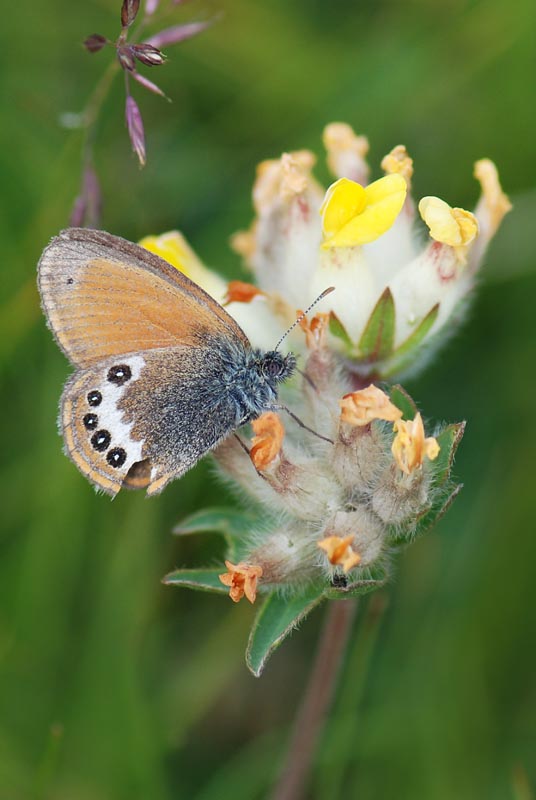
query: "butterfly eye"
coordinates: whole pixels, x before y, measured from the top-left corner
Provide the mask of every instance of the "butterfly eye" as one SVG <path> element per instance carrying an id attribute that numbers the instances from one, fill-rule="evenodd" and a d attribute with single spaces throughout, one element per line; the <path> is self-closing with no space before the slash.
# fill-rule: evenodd
<path id="1" fill-rule="evenodd" d="M 111 440 L 111 435 L 106 429 L 102 429 L 95 432 L 91 438 L 91 443 L 95 450 L 101 452 L 105 451 L 108 447 Z"/>
<path id="2" fill-rule="evenodd" d="M 87 398 L 88 404 L 93 407 L 98 406 L 102 401 L 102 394 L 97 390 L 93 390 L 88 393 Z"/>
<path id="3" fill-rule="evenodd" d="M 129 366 L 125 364 L 122 364 L 111 367 L 108 372 L 107 377 L 108 381 L 115 384 L 120 386 L 126 382 L 131 378 L 132 374 L 131 370 Z"/>

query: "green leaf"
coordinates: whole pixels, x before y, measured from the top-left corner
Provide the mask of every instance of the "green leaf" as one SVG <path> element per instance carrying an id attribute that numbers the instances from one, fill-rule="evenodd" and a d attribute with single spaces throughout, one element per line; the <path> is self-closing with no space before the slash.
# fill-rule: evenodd
<path id="1" fill-rule="evenodd" d="M 269 657 L 274 651 L 291 632 L 323 599 L 322 590 L 316 586 L 301 594 L 291 597 L 286 597 L 274 592 L 266 599 L 257 616 L 251 631 L 246 652 L 246 662 L 249 669 L 256 677 L 260 676 Z"/>
<path id="2" fill-rule="evenodd" d="M 209 569 L 180 569 L 173 572 L 164 577 L 162 582 L 167 585 L 172 585 L 204 591 L 215 592 L 224 594 L 228 593 L 229 589 L 221 583 L 218 576 L 225 571 L 224 567 Z"/>
<path id="3" fill-rule="evenodd" d="M 209 532 L 221 533 L 224 537 L 228 548 L 228 555 L 230 560 L 240 559 L 244 545 L 247 540 L 247 535 L 256 521 L 254 517 L 238 510 L 225 508 L 213 508 L 196 512 L 182 521 L 173 529 L 173 533 L 181 536 Z"/>
<path id="4" fill-rule="evenodd" d="M 387 358 L 391 353 L 393 348 L 395 328 L 395 308 L 393 296 L 388 286 L 379 299 L 367 323 L 358 345 L 361 357 L 370 361 L 376 361 Z"/>
<path id="5" fill-rule="evenodd" d="M 346 330 L 346 329 L 335 313 L 331 310 L 329 322 L 329 329 L 330 333 L 342 341 L 348 350 L 353 350 L 353 343 Z"/>
<path id="6" fill-rule="evenodd" d="M 413 534 L 411 540 L 415 539 L 431 529 L 442 517 L 446 512 L 463 487 L 463 484 L 458 484 L 450 491 L 444 492 L 434 503 L 431 509 L 426 512 L 419 521 Z"/>
<path id="7" fill-rule="evenodd" d="M 382 375 L 388 375 L 406 368 L 416 352 L 416 350 L 424 340 L 436 321 L 439 311 L 439 303 L 432 307 L 428 313 L 424 316 L 417 327 L 408 337 L 392 354 L 386 370 L 382 370 Z"/>
<path id="8" fill-rule="evenodd" d="M 413 400 L 401 386 L 397 384 L 391 387 L 390 394 L 389 394 L 391 402 L 401 411 L 404 420 L 413 420 L 418 410 L 416 405 Z"/>
<path id="9" fill-rule="evenodd" d="M 439 453 L 436 459 L 433 463 L 434 479 L 434 485 L 438 486 L 445 482 L 449 476 L 456 451 L 463 436 L 465 428 L 465 422 L 450 424 L 435 437 L 440 447 Z"/>
<path id="10" fill-rule="evenodd" d="M 180 535 L 185 535 L 202 532 L 219 532 L 228 535 L 233 535 L 237 532 L 242 533 L 248 530 L 253 520 L 253 517 L 235 509 L 220 508 L 207 509 L 194 513 L 182 521 L 173 529 L 173 533 Z"/>

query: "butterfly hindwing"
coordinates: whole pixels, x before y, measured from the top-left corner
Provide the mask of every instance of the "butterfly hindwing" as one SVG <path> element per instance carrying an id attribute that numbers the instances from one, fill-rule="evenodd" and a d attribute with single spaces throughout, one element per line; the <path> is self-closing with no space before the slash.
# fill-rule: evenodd
<path id="1" fill-rule="evenodd" d="M 218 334 L 247 347 L 249 343 L 246 336 L 237 324 L 218 303 L 182 273 L 162 259 L 139 246 L 101 231 L 71 228 L 54 238 L 44 252 L 39 263 L 38 276 L 43 306 L 51 327 L 63 351 L 76 366 L 86 367 L 117 355 L 180 345 L 195 347 L 204 346 L 208 338 Z"/>
<path id="2" fill-rule="evenodd" d="M 68 453 L 83 474 L 99 488 L 112 495 L 117 493 L 121 487 L 146 488 L 149 495 L 158 492 L 172 479 L 180 476 L 237 427 L 236 407 L 221 387 L 222 349 L 216 338 L 207 347 L 183 347 L 144 351 L 105 361 L 77 372 L 66 385 L 62 399 L 61 422 Z"/>

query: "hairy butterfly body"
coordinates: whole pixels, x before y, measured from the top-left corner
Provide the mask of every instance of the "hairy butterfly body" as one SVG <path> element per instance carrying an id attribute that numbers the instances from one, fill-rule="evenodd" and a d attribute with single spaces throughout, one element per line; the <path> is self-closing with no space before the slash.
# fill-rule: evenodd
<path id="1" fill-rule="evenodd" d="M 38 267 L 39 287 L 47 319 L 60 347 L 77 370 L 64 387 L 59 421 L 68 454 L 83 474 L 99 488 L 115 496 L 121 487 L 146 488 L 149 495 L 161 491 L 169 481 L 182 475 L 209 451 L 240 426 L 258 417 L 277 402 L 277 385 L 295 371 L 295 356 L 254 350 L 243 331 L 226 311 L 197 285 L 165 261 L 141 247 L 104 232 L 86 229 L 68 229 L 52 240 L 43 253 Z"/>

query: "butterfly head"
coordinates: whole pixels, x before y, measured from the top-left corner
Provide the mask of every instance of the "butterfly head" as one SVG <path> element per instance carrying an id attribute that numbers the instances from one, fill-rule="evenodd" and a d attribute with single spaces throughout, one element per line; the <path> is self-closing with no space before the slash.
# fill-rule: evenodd
<path id="1" fill-rule="evenodd" d="M 268 351 L 261 356 L 258 363 L 259 373 L 263 376 L 267 383 L 273 386 L 287 379 L 296 369 L 296 357 L 291 353 L 284 355 L 278 351 Z"/>

